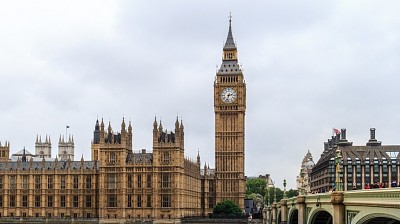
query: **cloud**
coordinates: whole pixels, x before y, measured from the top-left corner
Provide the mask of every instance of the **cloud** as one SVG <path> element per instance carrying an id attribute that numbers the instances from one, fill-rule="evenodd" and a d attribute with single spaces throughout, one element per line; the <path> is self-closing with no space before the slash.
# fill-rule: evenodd
<path id="1" fill-rule="evenodd" d="M 106 122 L 110 120 L 115 130 L 119 129 L 123 116 L 133 124 L 135 151 L 144 148 L 151 149 L 152 125 L 155 116 L 163 121 L 164 128 L 172 129 L 177 116 L 184 121 L 186 153 L 194 159 L 199 149 L 202 160 L 214 167 L 214 135 L 213 84 L 216 68 L 221 62 L 222 45 L 227 35 L 229 11 L 233 14 L 233 33 L 239 49 L 239 62 L 243 65 L 247 88 L 246 137 L 246 175 L 251 176 L 269 173 L 278 184 L 286 177 L 289 187 L 295 187 L 295 177 L 299 171 L 301 160 L 309 148 L 316 161 L 323 149 L 323 143 L 331 134 L 331 127 L 348 128 L 348 139 L 356 144 L 366 144 L 369 127 L 376 127 L 379 140 L 389 144 L 398 144 L 398 91 L 400 22 L 397 15 L 400 4 L 396 2 L 359 1 L 317 2 L 313 1 L 291 2 L 272 1 L 238 2 L 225 1 L 189 3 L 185 1 L 156 2 L 122 1 L 115 2 L 81 1 L 56 2 L 52 1 L 2 1 L 0 5 L 0 28 L 4 35 L 0 35 L 0 106 L 0 141 L 10 140 L 12 153 L 24 147 L 33 152 L 36 135 L 51 134 L 53 142 L 53 155 L 57 150 L 56 142 L 60 134 L 65 134 L 65 125 L 70 125 L 69 133 L 74 134 L 77 159 L 82 153 L 86 160 L 90 159 L 90 143 L 96 118 L 103 117 Z"/>

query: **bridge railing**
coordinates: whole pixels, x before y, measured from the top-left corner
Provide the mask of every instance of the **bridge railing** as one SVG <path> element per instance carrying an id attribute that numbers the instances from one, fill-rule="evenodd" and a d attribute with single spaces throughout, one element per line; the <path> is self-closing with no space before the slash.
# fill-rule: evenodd
<path id="1" fill-rule="evenodd" d="M 389 188 L 385 189 L 376 189 L 360 190 L 348 191 L 344 192 L 344 205 L 359 204 L 364 204 L 373 206 L 374 205 L 378 205 L 384 207 L 399 207 L 400 203 L 400 188 Z"/>

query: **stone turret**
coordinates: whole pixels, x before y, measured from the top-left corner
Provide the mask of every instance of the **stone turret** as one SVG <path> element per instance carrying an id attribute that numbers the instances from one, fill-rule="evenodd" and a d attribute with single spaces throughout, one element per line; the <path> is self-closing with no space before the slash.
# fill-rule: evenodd
<path id="1" fill-rule="evenodd" d="M 36 157 L 45 158 L 51 158 L 51 143 L 50 136 L 45 135 L 45 139 L 43 142 L 41 136 L 39 136 L 41 135 L 37 136 L 35 144 L 35 153 Z"/>
<path id="2" fill-rule="evenodd" d="M 6 141 L 4 145 L 2 145 L 1 141 L 0 144 L 0 161 L 3 162 L 7 161 L 9 160 L 10 146 L 9 142 Z"/>
<path id="3" fill-rule="evenodd" d="M 70 158 L 73 162 L 74 160 L 74 141 L 73 136 L 69 135 L 68 138 L 60 135 L 59 141 L 58 144 L 58 157 L 60 161 L 66 161 Z"/>

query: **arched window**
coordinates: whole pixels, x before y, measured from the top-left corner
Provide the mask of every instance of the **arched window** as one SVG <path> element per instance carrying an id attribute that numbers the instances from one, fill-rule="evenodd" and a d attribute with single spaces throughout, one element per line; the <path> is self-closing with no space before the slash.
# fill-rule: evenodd
<path id="1" fill-rule="evenodd" d="M 116 157 L 115 153 L 111 153 L 110 156 L 110 163 L 115 163 L 116 161 Z"/>

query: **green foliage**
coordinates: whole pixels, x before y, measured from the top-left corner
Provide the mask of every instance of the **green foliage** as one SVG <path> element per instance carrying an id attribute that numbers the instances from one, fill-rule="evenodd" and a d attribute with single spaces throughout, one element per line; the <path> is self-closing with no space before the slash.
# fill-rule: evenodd
<path id="1" fill-rule="evenodd" d="M 266 183 L 264 179 L 260 178 L 256 178 L 252 179 L 247 179 L 246 182 L 246 197 L 247 199 L 249 195 L 254 194 L 260 194 L 263 198 L 265 195 L 265 191 Z"/>
<path id="2" fill-rule="evenodd" d="M 215 214 L 232 215 L 238 215 L 242 214 L 242 212 L 238 205 L 237 205 L 233 202 L 229 200 L 228 200 L 217 203 L 216 206 L 214 208 L 213 213 Z"/>
<path id="3" fill-rule="evenodd" d="M 253 178 L 255 179 L 250 179 L 246 180 L 246 198 L 255 200 L 259 200 L 260 199 L 266 203 L 268 199 L 268 204 L 271 204 L 274 200 L 274 194 L 275 188 L 270 186 L 270 187 L 266 189 L 266 183 L 264 179 L 260 178 Z M 283 192 L 280 188 L 276 188 L 276 202 L 279 202 L 283 197 Z M 294 197 L 298 195 L 298 194 L 297 190 L 296 190 L 291 189 L 286 192 L 288 198 Z M 267 190 L 268 191 L 268 195 L 266 195 Z"/>
<path id="4" fill-rule="evenodd" d="M 293 189 L 289 189 L 291 190 L 287 191 L 287 197 L 290 198 L 294 197 L 298 195 L 298 191 Z"/>

